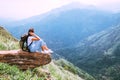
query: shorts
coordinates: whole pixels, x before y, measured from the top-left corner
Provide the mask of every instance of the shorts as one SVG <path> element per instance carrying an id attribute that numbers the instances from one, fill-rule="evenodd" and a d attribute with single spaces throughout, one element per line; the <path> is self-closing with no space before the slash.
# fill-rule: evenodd
<path id="1" fill-rule="evenodd" d="M 41 48 L 42 46 L 46 46 L 46 43 L 41 39 L 37 41 L 33 41 L 31 45 L 29 46 L 30 52 L 41 52 Z"/>

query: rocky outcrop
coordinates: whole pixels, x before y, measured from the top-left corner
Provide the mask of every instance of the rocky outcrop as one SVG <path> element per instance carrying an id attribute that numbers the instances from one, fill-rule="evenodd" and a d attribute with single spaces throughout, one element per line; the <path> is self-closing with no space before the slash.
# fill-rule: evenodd
<path id="1" fill-rule="evenodd" d="M 40 66 L 45 65 L 51 62 L 51 55 L 50 54 L 36 53 L 32 53 L 26 52 L 19 50 L 13 50 L 9 51 L 0 51 L 0 62 L 7 63 L 11 65 L 17 65 L 20 69 L 24 69 L 25 71 L 25 69 L 34 68 Z"/>

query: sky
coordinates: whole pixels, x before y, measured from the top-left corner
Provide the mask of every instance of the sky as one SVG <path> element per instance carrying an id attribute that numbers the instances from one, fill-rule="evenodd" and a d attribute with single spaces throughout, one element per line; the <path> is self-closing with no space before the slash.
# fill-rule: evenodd
<path id="1" fill-rule="evenodd" d="M 69 4 L 73 2 L 76 2 L 87 5 L 92 5 L 100 9 L 101 9 L 114 12 L 120 12 L 120 0 L 0 0 L 0 18 L 16 19 L 17 20 L 27 18 L 33 16 L 42 14 L 52 10 L 53 9 L 61 7 L 61 6 Z"/>

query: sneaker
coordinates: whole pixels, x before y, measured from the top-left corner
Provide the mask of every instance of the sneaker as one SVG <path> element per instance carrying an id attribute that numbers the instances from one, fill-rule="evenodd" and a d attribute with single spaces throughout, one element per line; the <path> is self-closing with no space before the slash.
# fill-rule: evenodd
<path id="1" fill-rule="evenodd" d="M 50 52 L 48 53 L 52 53 L 54 52 L 50 49 L 46 51 Z"/>
<path id="2" fill-rule="evenodd" d="M 43 51 L 41 52 L 43 53 L 47 53 L 45 54 L 50 53 L 49 51 L 45 50 Z"/>

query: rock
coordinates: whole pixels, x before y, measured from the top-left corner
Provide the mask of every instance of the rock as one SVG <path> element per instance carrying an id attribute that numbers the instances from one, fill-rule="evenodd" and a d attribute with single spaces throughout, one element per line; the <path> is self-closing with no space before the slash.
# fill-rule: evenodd
<path id="1" fill-rule="evenodd" d="M 50 54 L 36 53 L 31 53 L 19 50 L 12 50 L 10 51 L 0 51 L 0 62 L 7 63 L 11 65 L 17 65 L 18 67 L 19 68 L 25 70 L 30 68 L 34 68 L 40 66 L 48 64 L 51 62 L 51 55 Z"/>

